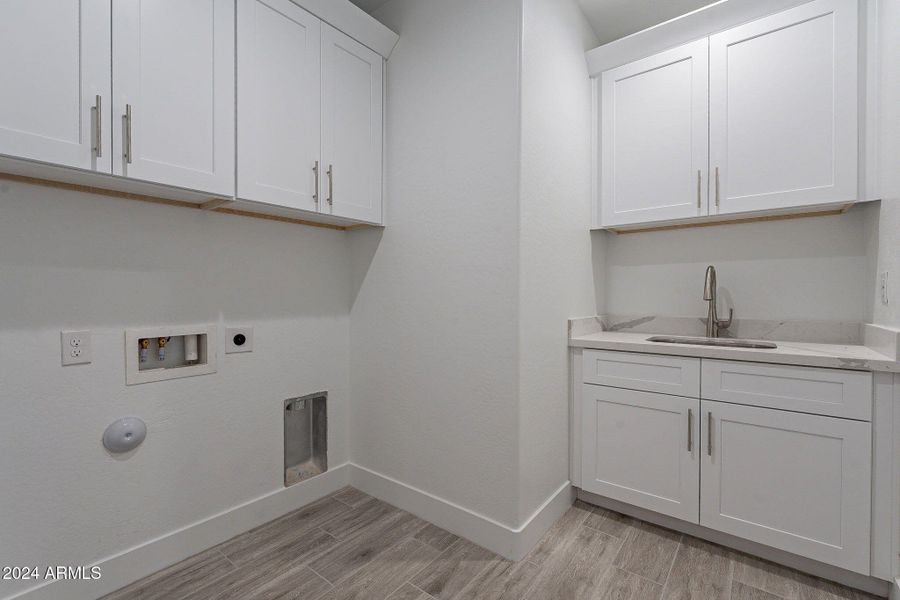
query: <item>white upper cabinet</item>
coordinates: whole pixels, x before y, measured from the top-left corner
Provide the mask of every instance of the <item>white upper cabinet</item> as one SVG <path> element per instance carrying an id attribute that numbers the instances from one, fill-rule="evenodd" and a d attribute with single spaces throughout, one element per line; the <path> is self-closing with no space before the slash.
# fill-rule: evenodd
<path id="1" fill-rule="evenodd" d="M 816 0 L 766 17 L 765 6 L 717 4 L 684 18 L 684 22 L 661 26 L 590 52 L 588 58 L 599 85 L 599 170 L 595 226 L 611 228 L 703 218 L 708 220 L 731 214 L 800 212 L 859 201 L 860 147 L 859 6 L 857 0 Z M 627 63 L 626 56 L 639 56 L 640 48 L 664 48 L 684 31 L 720 31 L 698 41 Z M 747 11 L 756 11 L 756 20 L 747 21 Z"/>
<path id="2" fill-rule="evenodd" d="M 111 169 L 110 131 L 108 118 L 110 113 L 110 0 L 3 0 L 0 8 L 0 154 L 106 173 Z"/>
<path id="3" fill-rule="evenodd" d="M 204 204 L 214 210 L 225 200 L 246 211 L 348 227 L 354 223 L 382 224 L 384 64 L 399 36 L 346 0 L 1 0 L 0 9 L 0 172 Z"/>
<path id="4" fill-rule="evenodd" d="M 602 219 L 605 226 L 685 218 L 706 214 L 708 195 L 708 124 L 707 101 L 708 41 L 705 39 L 602 73 L 602 111 Z"/>
<path id="5" fill-rule="evenodd" d="M 113 172 L 118 175 L 225 196 L 234 196 L 235 92 L 235 13 L 234 0 L 116 0 L 113 4 L 112 26 L 113 34 Z"/>
<path id="6" fill-rule="evenodd" d="M 718 199 L 710 214 L 720 214 L 853 201 L 857 200 L 858 133 L 858 77 L 857 73 L 858 9 L 855 0 L 820 0 L 710 37 L 710 142 L 711 168 L 719 170 Z"/>
<path id="7" fill-rule="evenodd" d="M 383 57 L 328 25 L 323 25 L 323 165 L 325 169 L 322 180 L 326 202 L 321 206 L 327 214 L 372 223 L 382 223 Z"/>
<path id="8" fill-rule="evenodd" d="M 321 21 L 289 0 L 238 0 L 237 44 L 238 112 L 238 163 L 237 198 L 310 211 L 318 210 L 317 171 L 321 154 Z"/>
<path id="9" fill-rule="evenodd" d="M 378 224 L 382 223 L 383 56 L 333 28 L 287 0 L 238 0 L 238 199 L 278 207 L 298 209 L 339 218 Z"/>

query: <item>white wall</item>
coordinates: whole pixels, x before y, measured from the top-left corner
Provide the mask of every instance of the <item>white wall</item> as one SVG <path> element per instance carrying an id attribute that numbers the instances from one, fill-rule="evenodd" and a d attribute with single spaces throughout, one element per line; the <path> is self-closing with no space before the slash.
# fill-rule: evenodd
<path id="1" fill-rule="evenodd" d="M 351 389 L 355 407 L 351 418 L 354 462 L 504 523 L 517 527 L 518 439 L 518 142 L 519 138 L 518 49 L 521 0 L 392 0 L 374 15 L 401 35 L 387 67 L 386 108 L 386 230 L 352 232 L 355 297 L 351 320 Z"/>
<path id="2" fill-rule="evenodd" d="M 594 265 L 598 272 L 605 272 L 606 298 L 605 309 L 608 314 L 638 315 L 706 316 L 706 303 L 702 300 L 703 280 L 706 266 L 716 265 L 720 290 L 720 309 L 733 306 L 737 318 L 766 319 L 810 319 L 864 321 L 871 319 L 871 286 L 874 270 L 869 243 L 875 234 L 878 203 L 859 205 L 844 215 L 620 235 L 600 234 L 594 241 L 601 243 L 600 236 L 605 236 L 606 250 L 605 264 Z"/>
<path id="3" fill-rule="evenodd" d="M 887 306 L 881 303 L 880 282 L 876 277 L 874 288 L 874 322 L 900 328 L 900 158 L 900 77 L 900 37 L 897 33 L 900 29 L 900 0 L 879 0 L 880 45 L 880 113 L 881 123 L 879 143 L 880 149 L 880 184 L 883 200 L 881 205 L 877 254 L 877 272 L 890 271 L 890 302 Z"/>
<path id="4" fill-rule="evenodd" d="M 519 299 L 520 307 L 519 340 L 520 465 L 519 520 L 524 522 L 541 503 L 568 479 L 568 357 L 566 321 L 572 316 L 593 314 L 596 307 L 590 232 L 591 204 L 591 85 L 583 52 L 597 45 L 596 38 L 575 0 L 525 0 L 522 57 L 522 108 Z"/>
<path id="5" fill-rule="evenodd" d="M 10 183 L 0 182 L 0 407 L 0 471 L 4 483 L 0 487 L 0 565 L 87 565 L 283 487 L 282 400 L 320 390 L 329 390 L 330 460 L 333 466 L 348 460 L 349 247 L 343 233 Z M 124 328 L 173 323 L 225 323 L 255 326 L 255 350 L 252 354 L 220 356 L 218 374 L 126 388 L 124 369 Z M 139 415 L 149 424 L 145 444 L 127 458 L 112 457 L 99 441 L 106 424 L 125 415 Z M 60 330 L 84 328 L 93 331 L 94 361 L 90 366 L 60 367 Z M 2 581 L 0 598 L 25 587 Z"/>

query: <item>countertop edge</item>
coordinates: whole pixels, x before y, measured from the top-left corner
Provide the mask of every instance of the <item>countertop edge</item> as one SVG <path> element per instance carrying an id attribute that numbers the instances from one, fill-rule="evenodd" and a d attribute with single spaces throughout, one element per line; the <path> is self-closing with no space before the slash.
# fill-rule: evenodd
<path id="1" fill-rule="evenodd" d="M 853 358 L 840 355 L 839 348 L 852 348 L 845 346 L 836 346 L 834 354 L 805 353 L 800 344 L 793 342 L 776 343 L 780 347 L 775 350 L 695 346 L 649 342 L 644 339 L 627 340 L 615 339 L 602 339 L 606 332 L 597 332 L 589 335 L 569 338 L 569 346 L 575 348 L 603 350 L 690 357 L 815 367 L 878 372 L 900 373 L 900 363 L 865 346 L 852 347 L 873 354 L 877 354 L 879 358 Z M 650 338 L 652 334 L 632 334 L 636 338 Z M 622 337 L 613 333 L 610 337 Z"/>

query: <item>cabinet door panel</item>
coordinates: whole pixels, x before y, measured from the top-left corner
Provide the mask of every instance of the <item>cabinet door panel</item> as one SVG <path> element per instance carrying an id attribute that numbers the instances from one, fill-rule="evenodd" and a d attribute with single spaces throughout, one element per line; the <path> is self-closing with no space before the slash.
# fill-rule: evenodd
<path id="1" fill-rule="evenodd" d="M 855 0 L 820 0 L 710 37 L 710 113 L 711 167 L 719 170 L 718 202 L 714 201 L 713 214 L 720 214 L 838 202 L 850 202 L 857 199 L 858 14 Z"/>
<path id="2" fill-rule="evenodd" d="M 107 173 L 111 170 L 110 131 L 110 2 L 101 0 L 4 0 L 0 5 L 0 139 L 0 154 Z M 97 131 L 101 131 L 101 158 L 97 157 Z M 101 98 L 100 123 L 95 105 L 98 94 Z"/>
<path id="3" fill-rule="evenodd" d="M 582 486 L 584 490 L 692 522 L 698 523 L 699 453 L 698 400 L 667 395 L 583 384 L 582 439 Z"/>
<path id="4" fill-rule="evenodd" d="M 602 166 L 601 185 L 602 225 L 609 226 L 692 217 L 706 215 L 708 210 L 708 41 L 705 39 L 602 73 Z"/>
<path id="5" fill-rule="evenodd" d="M 238 196 L 243 199 L 313 211 L 317 210 L 317 190 L 314 168 L 321 155 L 321 21 L 288 0 L 238 0 Z"/>
<path id="6" fill-rule="evenodd" d="M 701 525 L 853 571 L 868 574 L 870 562 L 871 428 L 870 423 L 704 401 L 701 513 Z"/>
<path id="7" fill-rule="evenodd" d="M 234 195 L 234 95 L 234 0 L 116 0 L 113 5 L 113 53 L 115 174 L 227 196 Z M 125 119 L 126 105 L 131 105 L 131 163 L 125 156 L 128 149 L 128 127 Z"/>
<path id="8" fill-rule="evenodd" d="M 323 181 L 327 201 L 323 208 L 328 214 L 374 223 L 382 223 L 383 60 L 381 56 L 331 27 L 323 25 L 323 92 L 324 130 L 323 164 L 332 170 L 330 177 L 326 171 Z"/>

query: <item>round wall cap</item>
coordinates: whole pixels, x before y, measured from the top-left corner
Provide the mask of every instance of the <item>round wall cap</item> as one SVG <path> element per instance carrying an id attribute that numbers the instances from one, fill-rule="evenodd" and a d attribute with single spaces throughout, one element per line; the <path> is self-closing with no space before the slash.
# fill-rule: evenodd
<path id="1" fill-rule="evenodd" d="M 107 427 L 103 435 L 103 443 L 107 450 L 113 453 L 124 453 L 133 450 L 139 446 L 145 439 L 147 430 L 146 425 L 143 420 L 137 417 L 124 417 L 114 422 Z"/>

